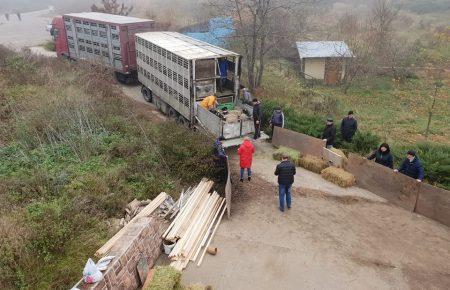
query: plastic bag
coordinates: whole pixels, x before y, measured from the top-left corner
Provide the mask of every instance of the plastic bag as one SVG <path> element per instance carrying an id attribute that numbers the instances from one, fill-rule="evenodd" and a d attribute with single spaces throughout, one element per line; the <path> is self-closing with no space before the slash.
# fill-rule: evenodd
<path id="1" fill-rule="evenodd" d="M 105 271 L 112 260 L 113 258 L 114 260 L 115 256 L 108 256 L 101 258 L 97 263 L 97 268 L 101 271 Z"/>
<path id="2" fill-rule="evenodd" d="M 85 283 L 92 284 L 100 281 L 103 279 L 103 275 L 94 262 L 91 258 L 89 258 L 84 268 L 83 273 L 83 279 Z"/>

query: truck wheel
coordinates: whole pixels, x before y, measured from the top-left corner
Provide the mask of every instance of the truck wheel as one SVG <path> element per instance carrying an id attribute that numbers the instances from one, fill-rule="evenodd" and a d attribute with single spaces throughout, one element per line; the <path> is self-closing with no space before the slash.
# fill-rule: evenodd
<path id="1" fill-rule="evenodd" d="M 169 114 L 168 114 L 170 119 L 177 120 L 178 116 L 178 113 L 172 108 L 169 109 Z"/>
<path id="2" fill-rule="evenodd" d="M 182 115 L 178 116 L 177 120 L 176 118 L 177 124 L 178 124 L 182 126 L 186 126 L 188 125 L 188 121 L 182 116 L 180 116 Z"/>
<path id="3" fill-rule="evenodd" d="M 147 88 L 144 87 L 141 89 L 142 95 L 144 99 L 145 100 L 150 103 L 152 102 L 152 92 Z"/>

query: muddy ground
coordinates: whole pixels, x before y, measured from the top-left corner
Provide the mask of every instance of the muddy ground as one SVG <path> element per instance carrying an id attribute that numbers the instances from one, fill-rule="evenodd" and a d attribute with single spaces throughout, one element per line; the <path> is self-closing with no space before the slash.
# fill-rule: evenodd
<path id="1" fill-rule="evenodd" d="M 271 147 L 267 144 L 258 144 L 254 167 L 255 174 L 251 182 L 235 183 L 231 220 L 224 219 L 212 243 L 219 251 L 217 256 L 207 255 L 200 268 L 191 263 L 183 274 L 183 281 L 188 284 L 199 282 L 212 285 L 214 289 L 402 289 L 450 289 L 450 229 L 432 220 L 391 205 L 375 195 L 359 188 L 342 189 L 321 179 L 318 175 L 299 168 L 293 196 L 293 208 L 283 214 L 277 209 L 278 201 L 276 182 L 273 173 L 276 162 L 270 159 Z M 236 155 L 232 151 L 233 180 L 237 180 L 238 165 Z"/>

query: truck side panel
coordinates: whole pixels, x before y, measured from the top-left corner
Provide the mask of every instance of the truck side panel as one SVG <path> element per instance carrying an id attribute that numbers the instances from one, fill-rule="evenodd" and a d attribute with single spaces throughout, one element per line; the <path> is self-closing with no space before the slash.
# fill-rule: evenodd
<path id="1" fill-rule="evenodd" d="M 153 94 L 159 97 L 184 117 L 191 122 L 194 122 L 193 109 L 193 104 L 191 88 L 191 77 L 190 79 L 191 66 L 190 62 L 140 37 L 136 37 L 136 47 L 138 71 L 138 77 L 140 82 L 151 90 Z"/>

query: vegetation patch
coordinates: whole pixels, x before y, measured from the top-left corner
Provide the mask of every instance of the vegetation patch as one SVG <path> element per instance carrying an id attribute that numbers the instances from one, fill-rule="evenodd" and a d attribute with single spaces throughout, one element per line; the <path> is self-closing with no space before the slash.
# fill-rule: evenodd
<path id="1" fill-rule="evenodd" d="M 79 62 L 75 64 L 57 59 L 49 59 L 23 54 L 16 54 L 0 46 L 0 159 L 0 205 L 0 289 L 67 289 L 78 280 L 86 260 L 113 235 L 108 226 L 109 219 L 122 217 L 125 205 L 133 199 L 152 199 L 162 191 L 175 195 L 181 192 L 181 188 L 194 183 L 204 176 L 211 178 L 216 176 L 211 157 L 211 140 L 203 136 L 171 123 L 155 124 L 134 113 L 109 72 L 104 69 Z"/>
<path id="2" fill-rule="evenodd" d="M 283 156 L 288 156 L 289 160 L 292 161 L 297 167 L 299 164 L 299 160 L 301 156 L 301 154 L 300 152 L 293 149 L 281 146 L 281 147 L 275 150 L 273 154 L 273 159 L 280 161 L 281 161 Z"/>

